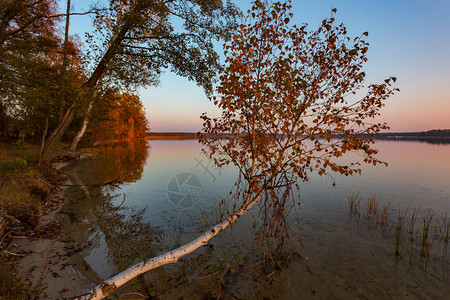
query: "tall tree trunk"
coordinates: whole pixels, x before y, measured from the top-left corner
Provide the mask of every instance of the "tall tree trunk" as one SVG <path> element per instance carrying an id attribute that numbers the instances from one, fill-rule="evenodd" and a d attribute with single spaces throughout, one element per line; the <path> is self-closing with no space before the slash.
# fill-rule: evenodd
<path id="1" fill-rule="evenodd" d="M 59 146 L 60 140 L 61 142 L 62 137 L 67 130 L 71 123 L 75 115 L 76 106 L 75 105 L 75 101 L 69 108 L 64 115 L 61 121 L 56 128 L 52 133 L 47 141 L 42 154 L 42 161 L 48 161 L 52 159 L 52 158 L 56 156 L 56 152 Z"/>
<path id="2" fill-rule="evenodd" d="M 48 130 L 48 116 L 46 119 L 46 126 L 44 131 L 42 137 L 41 145 L 39 158 L 38 165 L 40 165 L 42 161 L 42 158 L 45 144 L 45 140 Z"/>
<path id="3" fill-rule="evenodd" d="M 63 48 L 63 58 L 61 72 L 61 77 L 63 80 L 62 90 L 61 97 L 61 102 L 58 122 L 61 122 L 62 119 L 64 114 L 65 103 L 67 100 L 67 95 L 65 83 L 65 79 L 68 63 L 68 44 L 69 36 L 70 14 L 70 10 L 71 0 L 67 0 L 66 16 L 65 31 L 65 36 Z"/>
<path id="4" fill-rule="evenodd" d="M 118 47 L 119 47 L 128 31 L 132 26 L 132 22 L 130 21 L 125 23 L 117 35 L 110 44 L 110 46 L 104 55 L 89 79 L 84 83 L 83 87 L 87 96 L 91 97 L 93 90 L 97 84 L 98 81 L 106 69 L 109 63 L 116 53 Z M 77 98 L 71 106 L 69 107 L 61 121 L 51 135 L 45 146 L 43 156 L 43 160 L 47 161 L 52 159 L 56 155 L 56 151 L 64 134 L 70 125 L 75 115 L 76 105 L 79 101 L 82 94 L 79 94 Z"/>
<path id="5" fill-rule="evenodd" d="M 92 109 L 93 105 L 93 100 L 90 100 L 82 126 L 75 137 L 74 138 L 69 150 L 73 152 L 75 151 L 78 144 L 85 132 L 89 121 L 90 113 Z"/>
<path id="6" fill-rule="evenodd" d="M 210 239 L 217 235 L 229 226 L 233 224 L 256 203 L 257 203 L 264 192 L 264 190 L 260 190 L 252 199 L 248 195 L 247 199 L 237 212 L 228 217 L 227 219 L 219 223 L 191 242 L 185 245 L 166 253 L 139 263 L 131 267 L 99 285 L 88 292 L 72 299 L 81 300 L 88 300 L 101 299 L 109 295 L 121 286 L 139 275 L 151 270 L 167 264 L 175 263 L 182 257 L 207 244 Z"/>

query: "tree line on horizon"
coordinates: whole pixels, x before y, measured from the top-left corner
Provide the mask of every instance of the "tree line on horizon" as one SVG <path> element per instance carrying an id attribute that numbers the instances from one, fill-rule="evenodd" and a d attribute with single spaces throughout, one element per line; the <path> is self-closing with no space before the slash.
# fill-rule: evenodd
<path id="1" fill-rule="evenodd" d="M 437 130 L 432 130 L 416 132 L 383 132 L 375 134 L 375 137 L 436 137 L 450 137 L 450 129 L 435 129 Z M 201 135 L 209 139 L 213 135 L 203 132 L 155 132 L 151 131 L 147 133 L 146 137 L 164 138 L 165 137 L 179 137 L 183 139 L 192 139 L 197 138 Z M 226 137 L 235 137 L 235 134 L 229 133 L 222 133 L 221 136 Z"/>
<path id="2" fill-rule="evenodd" d="M 432 130 L 416 132 L 389 132 L 379 133 L 378 132 L 377 137 L 450 137 L 450 129 L 435 129 L 437 130 Z"/>

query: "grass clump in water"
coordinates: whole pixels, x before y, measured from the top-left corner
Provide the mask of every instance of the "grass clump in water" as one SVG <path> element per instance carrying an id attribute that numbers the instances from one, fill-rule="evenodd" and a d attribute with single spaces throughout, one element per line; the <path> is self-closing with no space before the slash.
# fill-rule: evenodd
<path id="1" fill-rule="evenodd" d="M 430 233 L 430 225 L 432 221 L 433 217 L 433 213 L 431 213 L 431 209 L 423 219 L 422 239 L 421 244 L 421 248 L 420 253 L 422 257 L 428 257 L 430 252 L 431 243 L 429 239 Z"/>
<path id="2" fill-rule="evenodd" d="M 399 207 L 396 219 L 390 219 L 388 210 L 391 204 L 382 205 L 382 210 L 379 200 L 374 196 L 370 196 L 366 202 L 361 201 L 358 193 L 348 195 L 349 215 L 349 220 L 353 219 L 360 222 L 366 222 L 370 230 L 376 229 L 381 230 L 383 234 L 383 238 L 392 240 L 394 245 L 393 251 L 396 258 L 400 258 L 409 257 L 410 263 L 419 262 L 425 266 L 425 269 L 432 268 L 444 268 L 447 273 L 446 262 L 448 259 L 448 242 L 450 238 L 450 220 L 446 212 L 442 217 L 435 217 L 433 212 L 429 209 L 428 213 L 422 216 L 422 226 L 418 226 L 420 207 L 411 210 L 409 205 L 404 211 Z M 434 262 L 434 267 L 428 263 Z"/>
<path id="3" fill-rule="evenodd" d="M 435 236 L 441 238 L 446 244 L 449 242 L 450 236 L 450 219 L 446 213 L 445 215 L 440 218 L 436 218 L 435 232 Z"/>

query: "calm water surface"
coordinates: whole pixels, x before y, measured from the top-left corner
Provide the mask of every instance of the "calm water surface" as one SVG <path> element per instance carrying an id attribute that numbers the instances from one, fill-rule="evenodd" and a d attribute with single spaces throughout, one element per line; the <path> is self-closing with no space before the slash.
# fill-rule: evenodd
<path id="1" fill-rule="evenodd" d="M 293 236 L 282 253 L 270 246 L 255 249 L 253 222 L 257 209 L 240 219 L 237 224 L 212 240 L 211 244 L 182 259 L 178 264 L 154 270 L 125 286 L 117 295 L 133 292 L 159 299 L 205 299 L 221 297 L 225 299 L 348 299 L 356 298 L 373 299 L 449 299 L 449 253 L 442 239 L 430 239 L 428 243 L 429 255 L 420 256 L 421 228 L 425 216 L 433 214 L 432 229 L 450 210 L 450 145 L 408 141 L 377 141 L 381 159 L 389 162 L 389 166 L 363 166 L 363 175 L 350 177 L 335 176 L 336 186 L 332 186 L 332 179 L 313 175 L 309 183 L 302 183 L 299 195 L 301 206 L 294 208 L 289 218 Z M 235 168 L 217 169 L 201 153 L 201 147 L 196 140 L 181 141 L 145 141 L 107 146 L 100 154 L 65 168 L 74 186 L 67 189 L 68 203 L 59 215 L 63 230 L 63 237 L 69 248 L 78 249 L 76 256 L 84 262 L 74 267 L 93 284 L 110 277 L 133 263 L 188 242 L 215 223 L 226 209 L 220 202 L 228 199 L 237 175 Z M 414 209 L 419 209 L 416 234 L 405 234 L 400 247 L 401 255 L 395 256 L 395 228 L 382 228 L 363 219 L 349 218 L 348 197 L 352 193 L 359 193 L 363 202 L 374 195 L 381 205 L 390 203 L 388 211 L 394 224 L 400 211 L 406 212 L 409 217 Z M 101 185 L 118 179 L 114 185 Z"/>

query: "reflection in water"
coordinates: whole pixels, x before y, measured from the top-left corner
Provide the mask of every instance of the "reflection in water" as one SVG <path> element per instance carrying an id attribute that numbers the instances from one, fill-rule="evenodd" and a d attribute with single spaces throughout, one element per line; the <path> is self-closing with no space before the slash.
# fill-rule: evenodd
<path id="1" fill-rule="evenodd" d="M 121 271 L 140 260 L 153 256 L 155 252 L 159 247 L 159 238 L 161 231 L 154 228 L 143 219 L 145 208 L 136 210 L 126 206 L 126 194 L 121 195 L 115 192 L 115 186 L 98 184 L 102 182 L 110 182 L 110 178 L 121 178 L 123 182 L 133 182 L 141 178 L 148 152 L 148 145 L 144 140 L 131 143 L 110 145 L 104 148 L 100 154 L 93 159 L 87 159 L 74 167 L 69 167 L 64 170 L 68 175 L 70 180 L 77 185 L 66 190 L 70 203 L 64 207 L 62 214 L 69 216 L 70 224 L 63 224 L 66 233 L 79 245 L 90 245 L 91 252 L 106 247 L 108 252 L 108 263 L 115 268 L 109 272 Z M 103 278 L 112 274 L 98 274 Z"/>
<path id="2" fill-rule="evenodd" d="M 250 299 L 291 299 L 328 298 L 345 299 L 357 297 L 407 299 L 444 299 L 449 292 L 448 276 L 436 276 L 417 267 L 421 257 L 408 257 L 406 250 L 402 258 L 396 259 L 391 243 L 384 241 L 382 236 L 347 222 L 347 196 L 350 191 L 360 191 L 362 196 L 375 193 L 388 202 L 392 200 L 389 213 L 394 217 L 398 212 L 396 207 L 420 206 L 425 210 L 431 208 L 440 215 L 450 208 L 448 179 L 450 175 L 450 147 L 421 143 L 380 141 L 378 147 L 384 159 L 390 163 L 390 167 L 364 168 L 362 177 L 336 177 L 337 187 L 333 187 L 325 178 L 313 177 L 310 182 L 301 186 L 302 208 L 298 216 L 289 216 L 294 233 L 284 256 L 271 249 L 253 249 L 252 212 L 240 219 L 238 223 L 212 240 L 209 245 L 182 259 L 178 264 L 166 266 L 152 271 L 124 287 L 121 292 L 137 292 L 159 299 L 199 298 Z M 65 169 L 73 183 L 79 185 L 67 190 L 68 204 L 64 207 L 62 219 L 69 224 L 61 226 L 65 235 L 76 247 L 85 246 L 79 254 L 87 267 L 79 270 L 95 283 L 129 266 L 133 261 L 169 250 L 179 243 L 189 242 L 221 216 L 223 207 L 217 205 L 227 195 L 234 183 L 236 171 L 231 168 L 219 172 L 211 167 L 205 158 L 200 156 L 200 145 L 195 141 L 151 141 L 151 148 L 143 141 L 136 143 L 110 145 L 95 157 L 80 162 Z M 170 197 L 171 181 L 180 174 L 193 174 L 200 183 L 195 186 L 202 189 L 193 206 L 175 205 Z M 119 178 L 124 182 L 117 187 L 98 185 Z M 444 270 L 448 270 L 448 262 L 442 262 Z M 297 237 L 304 242 L 303 248 Z"/>
<path id="3" fill-rule="evenodd" d="M 109 144 L 98 149 L 102 151 L 94 157 L 96 159 L 88 159 L 77 165 L 77 175 L 82 182 L 91 184 L 102 183 L 102 180 L 106 181 L 119 178 L 124 182 L 134 182 L 140 180 L 142 175 L 148 154 L 149 147 L 147 142 L 144 140 L 138 140 L 131 142 Z"/>

